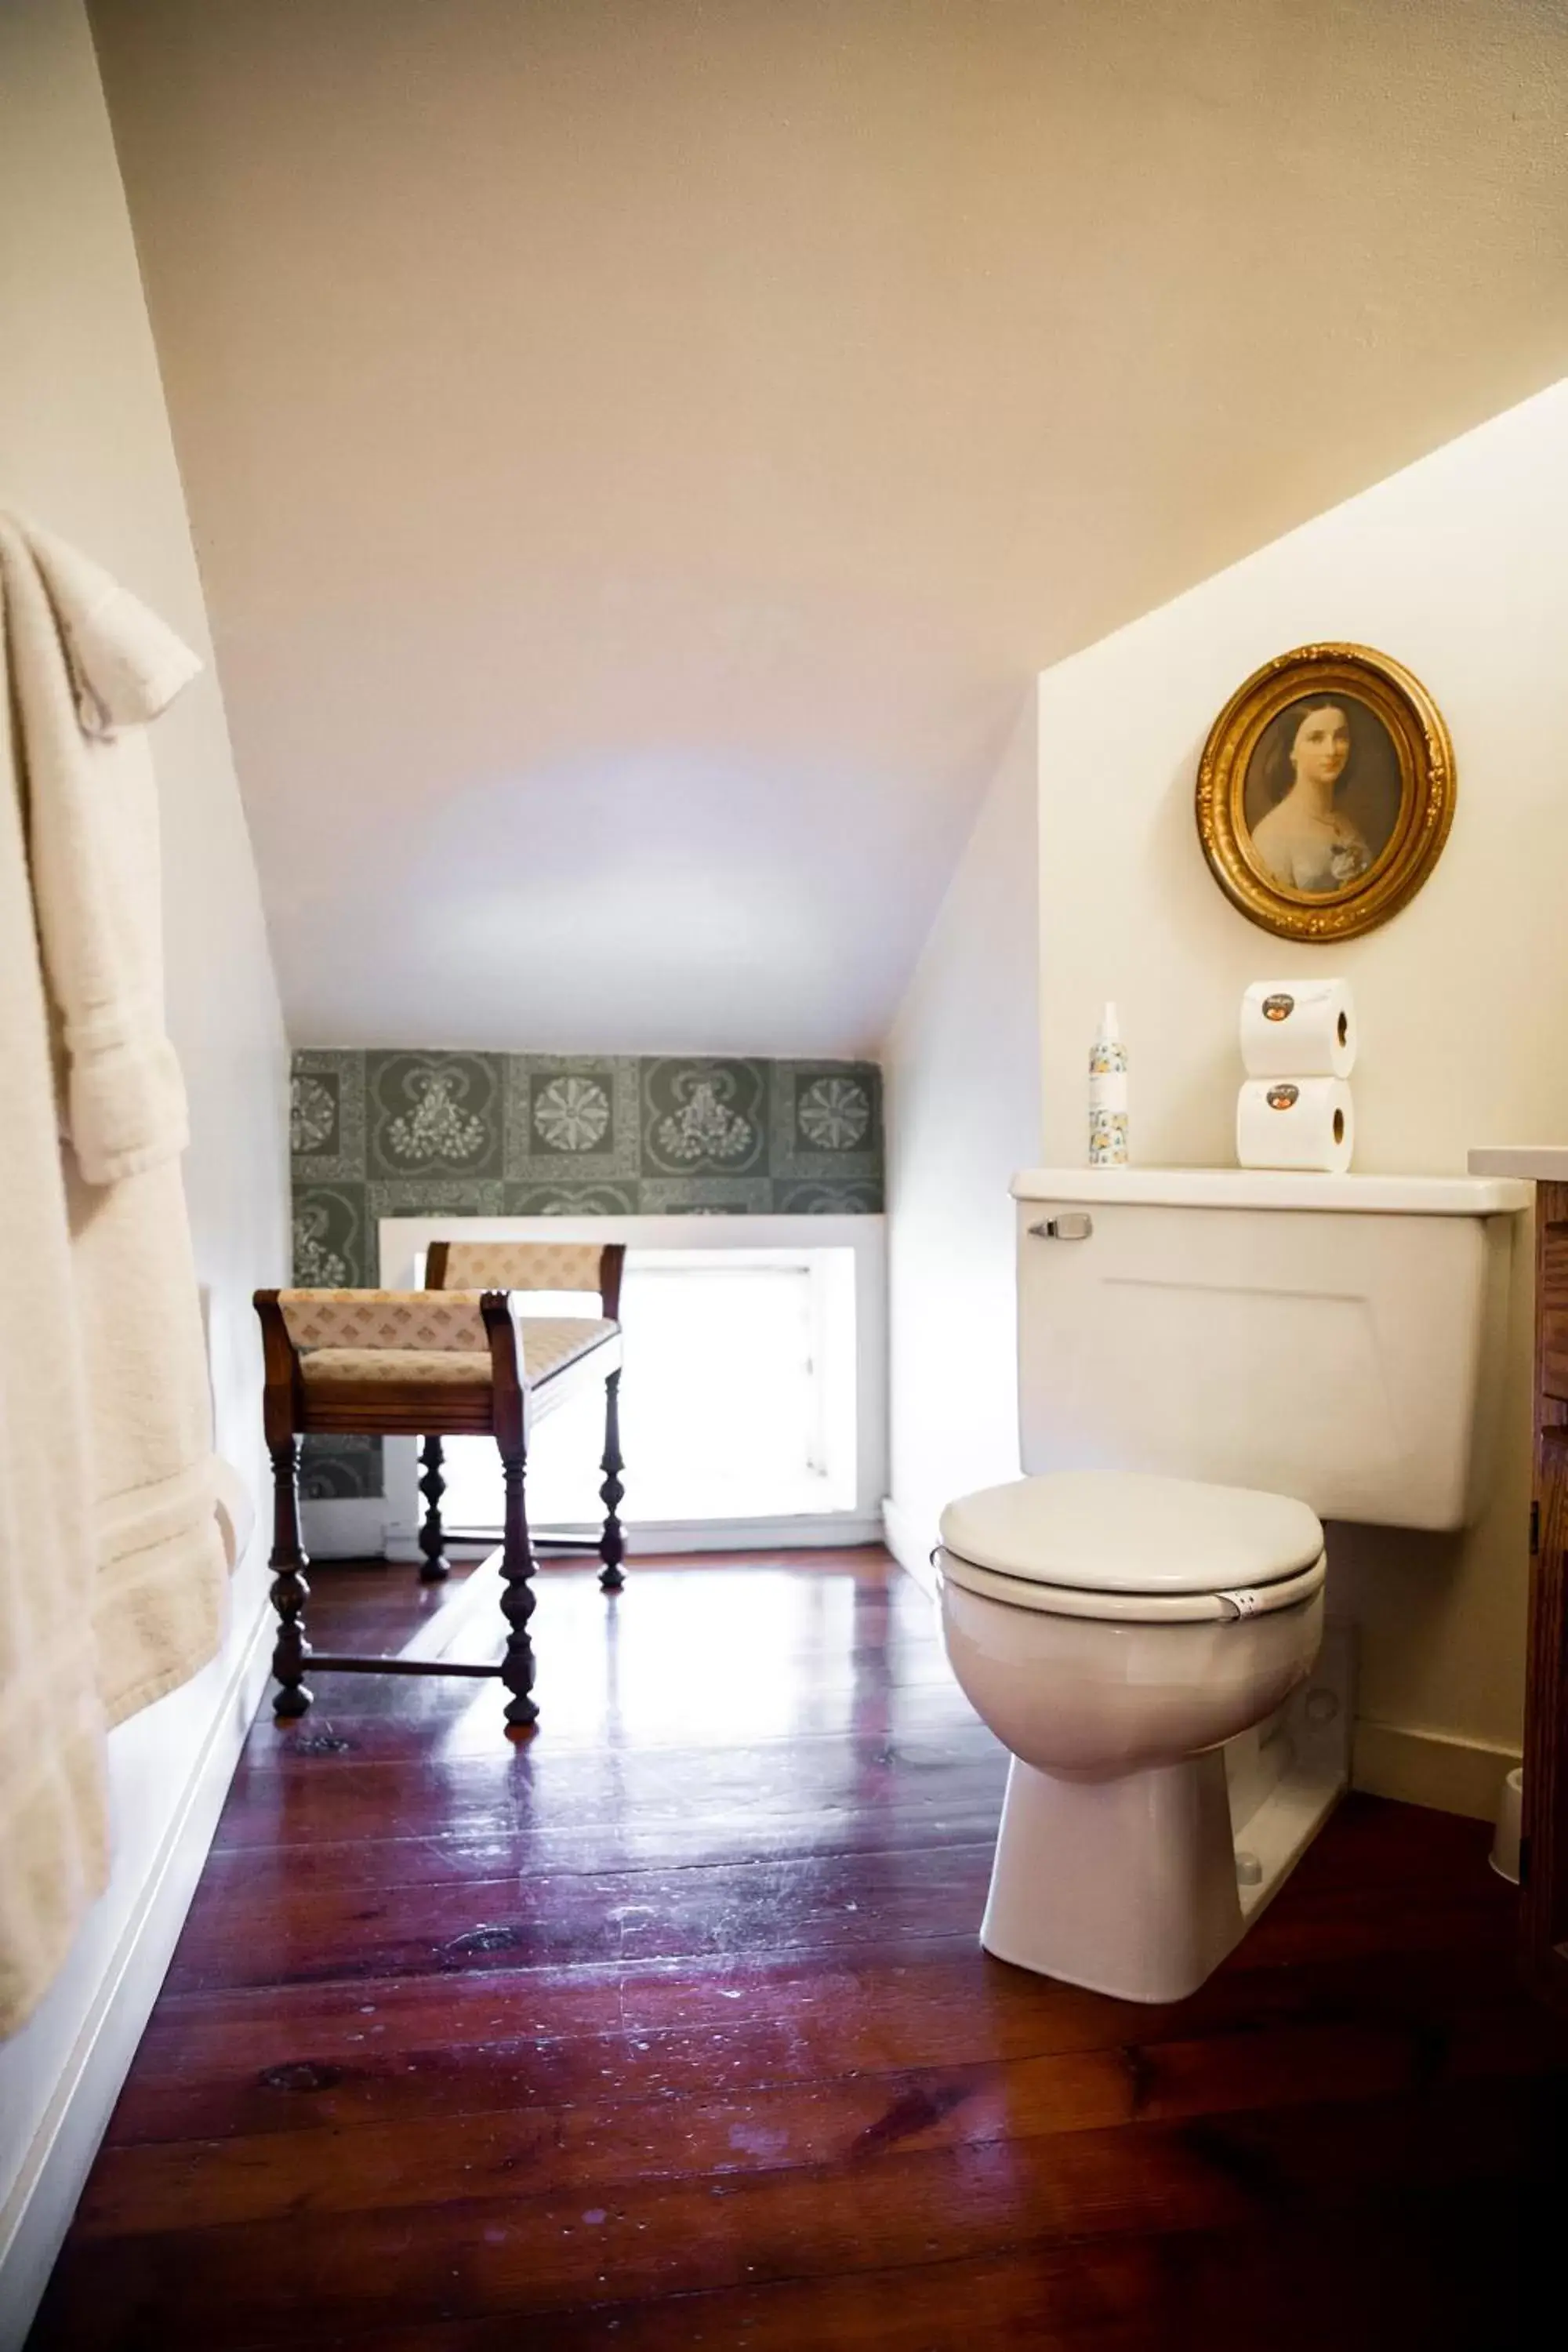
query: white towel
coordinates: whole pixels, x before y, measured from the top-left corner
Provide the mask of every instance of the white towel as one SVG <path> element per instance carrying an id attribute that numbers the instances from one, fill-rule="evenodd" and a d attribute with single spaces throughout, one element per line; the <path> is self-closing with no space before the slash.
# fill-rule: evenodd
<path id="1" fill-rule="evenodd" d="M 0 1012 L 7 1044 L 7 1118 L 0 1126 L 0 2032 L 14 2030 L 38 2000 L 106 1871 L 103 1728 L 187 1678 L 221 1640 L 227 1561 L 217 1502 L 205 1342 L 178 1160 L 187 1134 L 183 1081 L 163 1025 L 156 788 L 142 729 L 200 666 L 167 628 L 84 558 L 42 532 L 0 516 L 0 595 L 9 706 L 0 823 Z"/>
<path id="2" fill-rule="evenodd" d="M 0 690 L 0 1033 L 5 1040 L 5 1115 L 0 1128 L 0 2032 L 23 2022 L 63 1960 L 81 1913 L 105 1883 L 108 1865 L 104 1728 L 91 1633 L 93 1560 L 87 1409 L 73 1316 L 70 1254 L 50 1062 L 48 1029 L 26 854 L 22 771 L 8 694 Z M 8 614 L 0 598 L 0 648 L 10 661 Z"/>
<path id="3" fill-rule="evenodd" d="M 102 1185 L 175 1157 L 188 1140 L 184 1093 L 177 1062 L 164 1032 L 159 845 L 155 781 L 142 729 L 199 670 L 200 663 L 163 625 L 81 555 L 42 531 L 0 521 L 0 564 L 12 628 L 12 672 L 22 717 L 33 894 L 50 998 L 62 1024 L 67 1125 L 85 1180 Z"/>

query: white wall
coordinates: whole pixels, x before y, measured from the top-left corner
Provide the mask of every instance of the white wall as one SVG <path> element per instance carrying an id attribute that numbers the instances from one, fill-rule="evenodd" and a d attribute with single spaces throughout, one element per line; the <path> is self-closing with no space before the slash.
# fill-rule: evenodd
<path id="1" fill-rule="evenodd" d="M 523 1006 L 533 1051 L 855 1055 L 885 1032 L 1029 675 L 1539 387 L 1568 367 L 1568 8 L 1546 0 L 91 0 L 95 26 L 216 624 L 292 1029 L 300 1044 L 511 1046 Z"/>
<path id="2" fill-rule="evenodd" d="M 890 1488 L 888 1538 L 903 1564 L 923 1579 L 942 1506 L 957 1494 L 1018 1475 L 1012 1172 L 1037 1160 L 1040 1140 L 1036 700 L 1031 690 L 925 945 L 885 1049 L 890 1349 Z"/>
<path id="3" fill-rule="evenodd" d="M 1040 699 L 1041 988 L 1046 1160 L 1082 1160 L 1083 1051 L 1103 996 L 1119 999 L 1131 1058 L 1133 1155 L 1142 1162 L 1232 1163 L 1237 996 L 1249 979 L 1308 969 L 1341 971 L 1355 983 L 1363 1034 L 1355 1087 L 1360 1169 L 1460 1171 L 1471 1145 L 1568 1137 L 1568 922 L 1563 918 L 1568 863 L 1568 383 L 1504 415 L 1044 675 Z M 1427 685 L 1451 727 L 1458 777 L 1458 815 L 1442 861 L 1415 904 L 1376 933 L 1325 950 L 1276 941 L 1234 910 L 1210 878 L 1194 830 L 1194 772 L 1208 726 L 1234 688 L 1267 656 L 1318 637 L 1360 640 L 1397 656 Z M 1363 1784 L 1483 1813 L 1521 1738 L 1526 1570 L 1528 1276 L 1516 1284 L 1508 1397 L 1509 1459 L 1490 1512 L 1467 1538 L 1447 1542 L 1363 1530 L 1334 1531 L 1333 1596 L 1363 1627 L 1357 1774 Z"/>
<path id="4" fill-rule="evenodd" d="M 5 0 L 0 30 L 0 502 L 35 516 L 97 558 L 211 659 L 204 604 L 130 229 L 85 16 L 76 0 Z M 185 1173 L 210 1337 L 218 1444 L 260 1496 L 259 1368 L 249 1292 L 287 1269 L 286 1053 L 252 859 L 216 679 L 210 668 L 153 731 L 163 806 L 167 979 L 171 1028 L 187 1077 L 194 1134 Z M 237 1580 L 228 1648 L 202 1675 L 117 1730 L 110 1741 L 116 1861 L 111 1885 L 86 1922 L 66 1970 L 26 2028 L 0 2051 L 0 2344 L 16 2342 L 137 2038 L 198 1866 L 257 1679 L 242 1671 L 265 1601 L 260 1540 Z"/>

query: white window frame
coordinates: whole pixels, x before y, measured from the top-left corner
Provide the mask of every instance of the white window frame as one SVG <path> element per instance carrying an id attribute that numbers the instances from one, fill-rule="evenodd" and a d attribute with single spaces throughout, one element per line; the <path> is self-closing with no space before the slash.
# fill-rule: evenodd
<path id="1" fill-rule="evenodd" d="M 647 1522 L 628 1528 L 628 1552 L 822 1547 L 881 1541 L 888 1465 L 888 1387 L 886 1224 L 882 1215 L 713 1215 L 544 1216 L 404 1215 L 382 1217 L 378 1228 L 380 1283 L 390 1289 L 418 1286 L 428 1244 L 438 1237 L 467 1241 L 623 1242 L 639 1253 L 670 1251 L 679 1260 L 718 1250 L 742 1255 L 779 1251 L 795 1259 L 813 1252 L 849 1252 L 849 1257 L 824 1261 L 847 1270 L 853 1290 L 854 1349 L 830 1344 L 834 1276 L 814 1286 L 829 1383 L 852 1381 L 855 1448 L 853 1508 L 745 1519 Z M 305 1548 L 322 1558 L 384 1554 L 394 1559 L 416 1559 L 418 1509 L 416 1446 L 412 1439 L 387 1437 L 384 1497 L 325 1499 L 304 1506 Z M 823 1399 L 827 1424 L 847 1418 L 842 1391 Z M 627 1510 L 635 1509 L 636 1464 L 627 1462 Z"/>

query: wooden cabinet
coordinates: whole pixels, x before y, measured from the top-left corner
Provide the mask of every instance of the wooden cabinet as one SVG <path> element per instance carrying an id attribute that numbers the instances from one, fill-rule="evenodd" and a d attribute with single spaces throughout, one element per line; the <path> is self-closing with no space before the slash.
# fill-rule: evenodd
<path id="1" fill-rule="evenodd" d="M 1542 1181 L 1536 1198 L 1536 1323 L 1533 1492 L 1521 1867 L 1523 1924 L 1529 1973 L 1539 1992 L 1568 2011 L 1568 1182 Z"/>

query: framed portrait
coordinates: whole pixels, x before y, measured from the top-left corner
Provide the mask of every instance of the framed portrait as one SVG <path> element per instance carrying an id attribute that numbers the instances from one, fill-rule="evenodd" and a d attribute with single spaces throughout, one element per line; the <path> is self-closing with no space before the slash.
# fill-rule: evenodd
<path id="1" fill-rule="evenodd" d="M 1452 746 L 1438 709 L 1418 680 L 1391 657 L 1354 644 L 1302 646 L 1265 664 L 1233 694 L 1210 731 L 1199 765 L 1195 815 L 1204 853 L 1223 891 L 1249 919 L 1277 935 L 1301 940 L 1337 940 L 1373 929 L 1400 909 L 1423 885 L 1441 852 L 1452 820 L 1456 788 Z"/>

